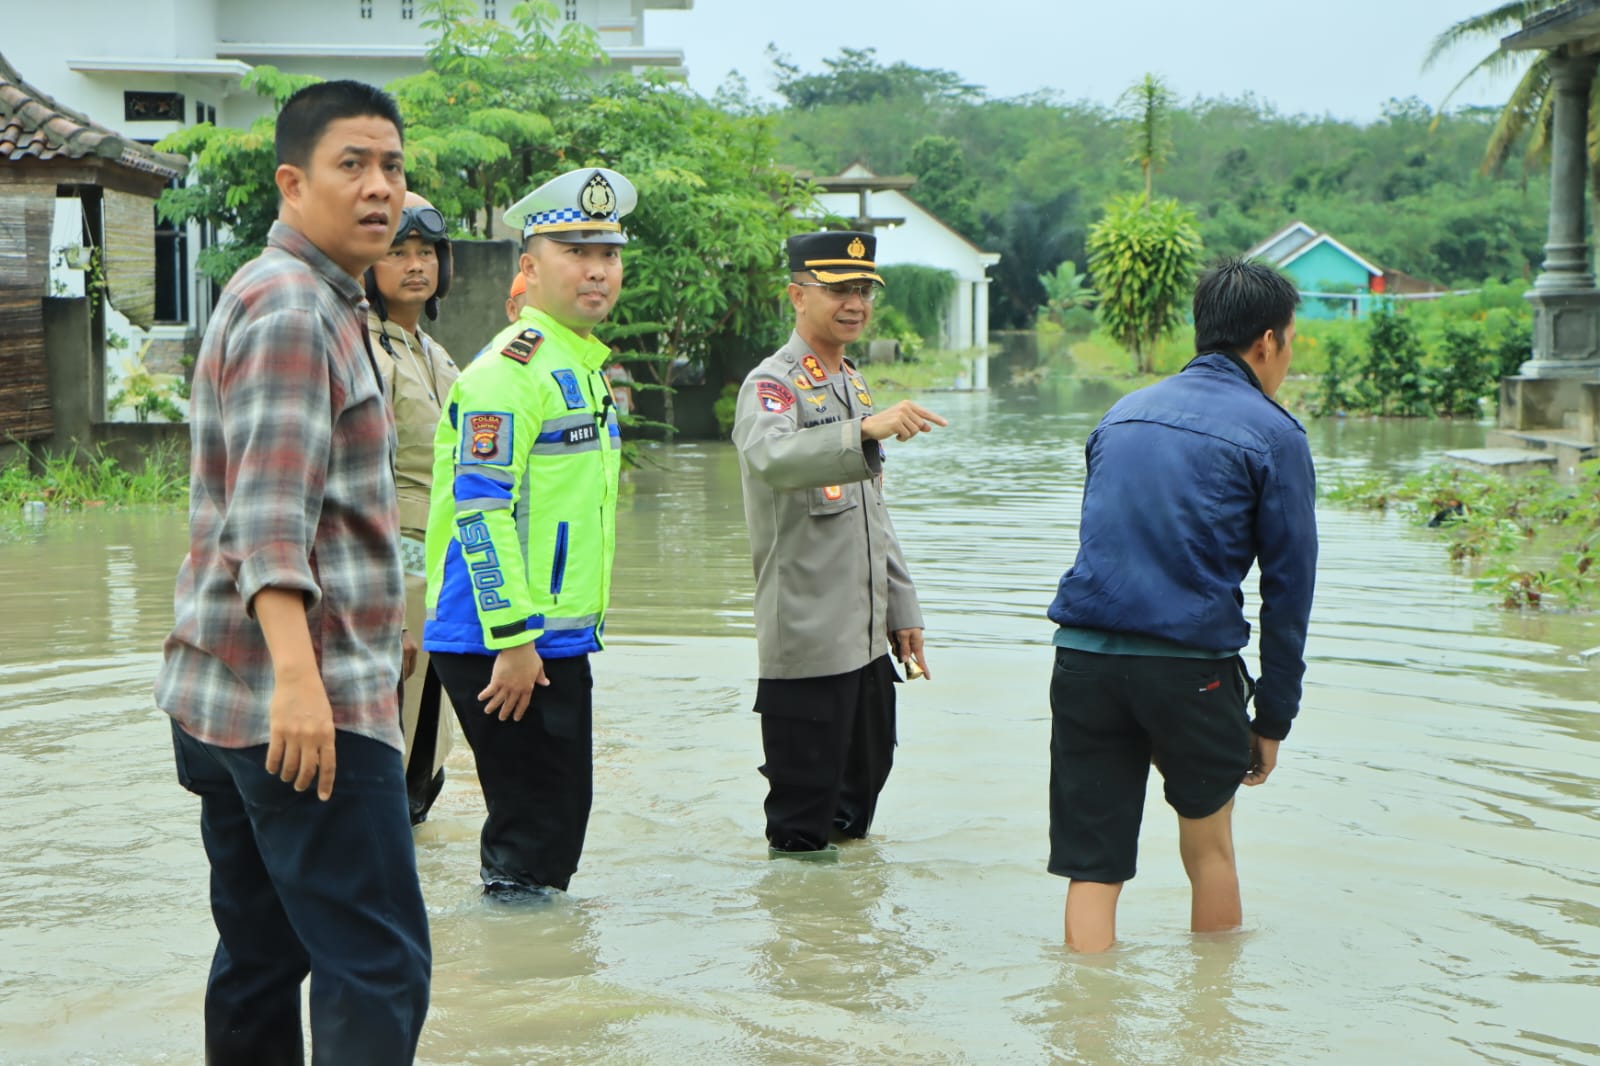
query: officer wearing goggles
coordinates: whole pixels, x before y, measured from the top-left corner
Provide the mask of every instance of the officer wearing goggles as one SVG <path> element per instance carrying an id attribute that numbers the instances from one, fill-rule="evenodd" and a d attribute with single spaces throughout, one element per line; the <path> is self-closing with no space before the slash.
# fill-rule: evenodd
<path id="1" fill-rule="evenodd" d="M 439 301 L 448 293 L 453 258 L 443 215 L 422 197 L 407 192 L 399 227 L 388 253 L 366 272 L 364 282 L 370 307 L 368 321 L 372 353 L 382 374 L 397 433 L 394 469 L 399 501 L 406 594 L 406 630 L 403 637 L 402 714 L 408 795 L 413 826 L 424 820 L 444 781 L 443 765 L 452 742 L 452 711 L 427 654 L 420 647 L 425 615 L 425 537 L 432 476 L 434 432 L 442 414 L 442 403 L 459 373 L 447 350 L 419 327 L 423 316 L 436 321 Z"/>

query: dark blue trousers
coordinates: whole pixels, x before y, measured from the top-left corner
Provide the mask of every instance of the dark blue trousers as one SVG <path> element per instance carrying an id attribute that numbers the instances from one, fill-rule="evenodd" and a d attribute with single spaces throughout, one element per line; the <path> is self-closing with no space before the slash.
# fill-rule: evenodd
<path id="1" fill-rule="evenodd" d="M 210 1066 L 300 1066 L 304 1063 L 300 988 L 311 977 L 312 1062 L 317 1066 L 392 1066 L 412 1063 L 428 1005 L 431 951 L 414 854 L 401 753 L 380 742 L 341 730 L 336 737 L 337 765 L 333 796 L 323 803 L 313 788 L 300 794 L 264 769 L 266 746 L 224 749 L 198 741 L 173 722 L 178 781 L 202 799 L 201 832 L 211 868 L 211 906 L 219 938 L 208 982 L 205 1006 L 205 1062 Z"/>

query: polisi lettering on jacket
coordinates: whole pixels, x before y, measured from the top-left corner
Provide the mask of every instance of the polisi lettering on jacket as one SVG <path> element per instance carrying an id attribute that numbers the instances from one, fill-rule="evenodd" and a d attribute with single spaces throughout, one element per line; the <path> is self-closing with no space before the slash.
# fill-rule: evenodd
<path id="1" fill-rule="evenodd" d="M 479 605 L 484 610 L 504 609 L 512 605 L 497 592 L 505 582 L 486 522 L 481 514 L 474 514 L 458 521 L 458 539 L 464 556 L 478 555 L 482 558 L 469 560 L 468 567 Z"/>

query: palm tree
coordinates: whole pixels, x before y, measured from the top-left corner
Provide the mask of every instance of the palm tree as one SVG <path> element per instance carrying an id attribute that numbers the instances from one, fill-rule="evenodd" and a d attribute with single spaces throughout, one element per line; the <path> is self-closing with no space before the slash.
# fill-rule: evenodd
<path id="1" fill-rule="evenodd" d="M 1472 67 L 1447 94 L 1438 109 L 1440 113 L 1467 81 L 1482 73 L 1501 74 L 1526 67 L 1495 124 L 1486 148 L 1482 169 L 1485 174 L 1499 173 L 1516 145 L 1526 136 L 1525 163 L 1531 165 L 1546 155 L 1553 99 L 1548 52 L 1509 51 L 1498 44 L 1501 38 L 1520 29 L 1524 20 L 1557 4 L 1562 0 L 1507 0 L 1490 10 L 1458 21 L 1436 37 L 1423 61 L 1423 70 L 1430 68 L 1444 55 L 1470 41 L 1488 38 L 1496 42 L 1496 48 Z M 1591 123 L 1595 118 L 1595 108 L 1590 109 Z"/>

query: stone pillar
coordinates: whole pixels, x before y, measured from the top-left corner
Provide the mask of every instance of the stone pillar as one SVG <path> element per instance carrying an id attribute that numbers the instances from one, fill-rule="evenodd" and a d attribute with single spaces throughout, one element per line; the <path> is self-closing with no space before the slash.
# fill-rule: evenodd
<path id="1" fill-rule="evenodd" d="M 980 349 L 987 351 L 989 343 L 989 292 L 990 280 L 985 277 L 976 282 L 974 300 L 975 326 L 975 340 Z"/>
<path id="2" fill-rule="evenodd" d="M 1594 55 L 1569 56 L 1551 54 L 1553 93 L 1551 198 L 1546 258 L 1528 298 L 1536 308 L 1532 358 L 1519 369 L 1522 377 L 1590 377 L 1600 374 L 1600 292 L 1596 292 L 1587 236 L 1586 205 L 1588 106 L 1598 58 Z"/>

